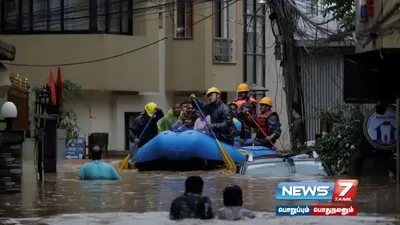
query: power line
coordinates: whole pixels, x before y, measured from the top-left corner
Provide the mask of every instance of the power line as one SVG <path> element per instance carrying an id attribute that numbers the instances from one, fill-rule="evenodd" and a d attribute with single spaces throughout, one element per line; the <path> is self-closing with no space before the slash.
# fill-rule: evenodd
<path id="1" fill-rule="evenodd" d="M 136 52 L 151 46 L 163 41 L 167 39 L 167 36 L 165 37 L 155 41 L 148 44 L 132 50 L 115 55 L 108 57 L 97 59 L 85 61 L 77 62 L 66 63 L 56 64 L 45 64 L 41 65 L 35 64 L 22 64 L 8 63 L 4 62 L 4 64 L 8 65 L 26 67 L 48 67 L 65 66 L 69 66 L 80 65 L 84 64 L 100 62 L 105 61 L 116 58 Z M 223 10 L 236 3 L 239 0 L 236 0 L 232 2 L 231 3 L 207 16 L 192 24 L 191 27 L 192 27 L 202 22 L 216 14 L 218 12 Z"/>
<path id="2" fill-rule="evenodd" d="M 90 17 L 103 17 L 107 15 L 120 14 L 122 14 L 132 12 L 132 10 L 127 10 L 127 11 L 111 13 L 93 15 L 91 16 L 71 17 L 72 18 L 63 19 L 63 21 L 70 20 L 81 20 L 81 23 L 77 23 L 78 21 L 74 23 L 69 24 L 64 24 L 64 26 L 67 26 L 72 25 L 75 27 L 77 27 L 85 25 L 89 25 L 89 20 L 83 20 Z M 163 11 L 158 11 L 134 16 L 134 23 L 140 22 L 144 22 L 149 21 L 158 20 L 161 18 L 147 19 L 139 20 L 135 20 L 139 17 L 145 17 L 149 15 L 156 15 L 156 14 L 169 12 L 172 10 L 161 10 Z M 32 28 L 37 28 L 47 26 L 45 27 L 50 27 L 54 25 L 61 25 L 60 23 L 62 19 L 59 19 L 51 21 L 51 23 L 43 24 L 37 24 L 32 26 Z M 193 13 L 206 9 L 210 8 L 213 6 L 209 6 L 205 7 L 199 8 L 193 11 Z M 170 17 L 172 18 L 174 16 L 164 16 L 163 19 Z M 191 12 L 190 10 L 189 12 L 185 12 L 185 14 L 190 14 Z M 45 20 L 41 22 L 48 22 L 49 21 Z M 60 30 L 52 30 L 56 32 Z M 169 6 L 162 6 L 166 8 Z M 36 31 L 42 31 L 40 30 L 33 30 Z M 159 6 L 158 6 L 154 8 L 159 8 Z M 56 28 L 60 29 L 60 26 Z M 35 21 L 35 22 L 39 22 L 41 21 Z"/>

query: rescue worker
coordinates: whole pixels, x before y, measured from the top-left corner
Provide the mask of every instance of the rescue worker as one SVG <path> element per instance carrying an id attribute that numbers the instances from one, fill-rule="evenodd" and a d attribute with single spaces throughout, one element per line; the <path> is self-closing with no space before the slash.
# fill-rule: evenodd
<path id="1" fill-rule="evenodd" d="M 171 204 L 170 211 L 170 220 L 176 220 L 192 218 L 197 219 L 213 219 L 212 205 L 211 200 L 207 197 L 202 195 L 203 188 L 204 182 L 202 178 L 198 176 L 191 176 L 186 179 L 185 184 L 185 190 L 184 194 L 180 196 L 173 200 Z"/>
<path id="2" fill-rule="evenodd" d="M 260 107 L 260 113 L 255 116 L 255 120 L 257 124 L 256 125 L 250 117 L 248 120 L 250 126 L 258 128 L 259 125 L 263 130 L 267 136 L 267 138 L 259 128 L 254 139 L 253 144 L 257 146 L 264 146 L 269 148 L 273 147 L 271 143 L 275 143 L 278 138 L 280 137 L 281 133 L 281 125 L 279 119 L 279 117 L 277 113 L 271 110 L 273 104 L 272 99 L 268 97 L 264 97 L 259 101 Z"/>
<path id="3" fill-rule="evenodd" d="M 237 89 L 238 99 L 233 102 L 237 105 L 238 109 L 237 108 L 238 119 L 242 121 L 244 132 L 244 136 L 242 140 L 251 139 L 251 135 L 252 135 L 251 129 L 246 119 L 248 115 L 242 110 L 246 109 L 250 114 L 251 115 L 255 115 L 256 111 L 257 101 L 249 95 L 250 90 L 248 85 L 244 83 L 242 83 L 238 85 Z M 245 145 L 243 141 L 242 143 L 244 145 Z"/>
<path id="4" fill-rule="evenodd" d="M 189 103 L 186 107 L 186 108 L 185 112 L 181 114 L 177 121 L 172 125 L 171 130 L 180 132 L 188 130 L 193 130 L 194 128 L 194 124 L 197 118 L 198 118 L 197 115 L 196 111 L 193 106 Z"/>
<path id="5" fill-rule="evenodd" d="M 102 160 L 102 151 L 100 147 L 98 146 L 94 146 L 91 153 L 92 161 L 88 162 L 81 166 L 81 167 L 77 176 L 78 179 L 83 180 L 120 180 L 121 178 L 111 164 L 107 163 Z"/>
<path id="6" fill-rule="evenodd" d="M 219 209 L 216 214 L 216 217 L 221 220 L 228 220 L 232 221 L 236 220 L 240 220 L 244 218 L 249 218 L 254 220 L 255 216 L 252 212 L 247 209 L 242 207 L 243 205 L 243 197 L 242 190 L 239 186 L 235 185 L 231 186 L 227 186 L 223 191 L 223 200 L 224 208 Z"/>
<path id="7" fill-rule="evenodd" d="M 153 138 L 158 135 L 158 128 L 157 123 L 164 115 L 161 109 L 158 108 L 156 103 L 152 102 L 149 103 L 144 106 L 145 110 L 137 117 L 136 117 L 134 122 L 131 128 L 129 128 L 130 134 L 130 141 L 136 143 L 138 147 L 139 148 L 146 144 L 148 142 Z M 149 125 L 148 124 L 147 131 L 146 129 L 140 141 L 138 138 L 139 136 L 152 116 L 154 117 Z"/>
<path id="8" fill-rule="evenodd" d="M 221 93 L 219 89 L 215 87 L 210 87 L 206 93 L 209 100 L 209 104 L 197 99 L 197 97 L 193 94 L 189 96 L 192 101 L 197 100 L 195 101 L 199 104 L 200 110 L 206 111 L 206 115 L 210 115 L 211 123 L 207 124 L 207 128 L 213 130 L 217 138 L 221 141 L 234 146 L 235 128 L 233 122 L 233 117 L 232 113 L 230 109 L 227 105 L 222 102 L 221 97 Z M 194 101 L 191 105 L 195 105 Z"/>
<path id="9" fill-rule="evenodd" d="M 181 105 L 180 103 L 176 103 L 173 107 L 174 108 L 170 109 L 164 117 L 157 122 L 158 130 L 158 132 L 161 132 L 171 130 L 172 126 L 178 119 L 181 114 Z"/>

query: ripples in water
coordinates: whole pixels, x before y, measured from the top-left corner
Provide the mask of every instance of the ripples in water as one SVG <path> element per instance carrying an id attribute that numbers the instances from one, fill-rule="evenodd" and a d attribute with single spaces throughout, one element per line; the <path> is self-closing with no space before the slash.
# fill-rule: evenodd
<path id="1" fill-rule="evenodd" d="M 68 165 L 62 173 L 46 175 L 46 182 L 41 186 L 36 186 L 35 176 L 24 178 L 23 193 L 16 195 L 0 195 L 0 217 L 27 218 L 40 218 L 38 219 L 13 219 L 13 221 L 25 224 L 107 224 L 125 224 L 134 219 L 136 224 L 176 224 L 169 220 L 165 212 L 169 210 L 171 201 L 177 196 L 183 193 L 185 179 L 190 175 L 201 175 L 205 181 L 204 194 L 210 197 L 213 201 L 213 209 L 216 210 L 222 206 L 222 191 L 227 185 L 238 184 L 243 188 L 245 207 L 257 212 L 257 219 L 250 222 L 235 222 L 235 224 L 265 224 L 266 220 L 271 224 L 331 224 L 335 223 L 350 224 L 396 224 L 397 218 L 393 217 L 386 217 L 386 215 L 400 213 L 396 200 L 398 196 L 396 192 L 395 185 L 360 181 L 356 201 L 359 211 L 369 216 L 351 217 L 275 217 L 273 213 L 260 213 L 264 212 L 274 212 L 276 205 L 315 205 L 332 204 L 328 201 L 280 201 L 275 199 L 275 192 L 278 183 L 284 181 L 319 181 L 328 179 L 317 177 L 293 176 L 289 177 L 270 177 L 266 178 L 254 177 L 234 176 L 219 171 L 207 172 L 174 173 L 170 172 L 151 172 L 141 173 L 130 170 L 120 171 L 123 181 L 78 181 L 74 179 L 81 162 L 75 160 L 73 165 Z M 228 224 L 221 221 L 207 221 L 189 220 L 184 224 Z"/>
<path id="2" fill-rule="evenodd" d="M 194 225 L 208 224 L 217 225 L 227 224 L 244 225 L 252 224 L 253 225 L 264 225 L 267 223 L 268 225 L 281 224 L 314 224 L 335 225 L 339 224 L 352 225 L 360 224 L 369 225 L 396 225 L 400 224 L 399 219 L 395 217 L 383 217 L 375 216 L 375 217 L 363 215 L 356 217 L 277 217 L 272 213 L 256 212 L 256 219 L 236 221 L 235 222 L 218 220 L 215 219 L 206 221 L 190 219 L 182 221 L 172 221 L 168 219 L 168 214 L 165 212 L 148 212 L 146 213 L 110 213 L 78 214 L 67 214 L 54 216 L 46 218 L 7 219 L 1 222 L 4 224 L 26 224 L 49 225 L 84 225 L 97 225 L 101 224 L 118 225 L 125 225 L 129 224 L 142 225 L 171 225 L 175 224 Z"/>

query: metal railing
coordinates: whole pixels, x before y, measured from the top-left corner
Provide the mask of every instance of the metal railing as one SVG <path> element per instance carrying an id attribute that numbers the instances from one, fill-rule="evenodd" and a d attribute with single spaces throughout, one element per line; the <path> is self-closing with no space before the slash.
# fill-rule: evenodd
<path id="1" fill-rule="evenodd" d="M 214 37 L 214 61 L 217 62 L 231 62 L 233 58 L 233 39 L 228 38 Z"/>

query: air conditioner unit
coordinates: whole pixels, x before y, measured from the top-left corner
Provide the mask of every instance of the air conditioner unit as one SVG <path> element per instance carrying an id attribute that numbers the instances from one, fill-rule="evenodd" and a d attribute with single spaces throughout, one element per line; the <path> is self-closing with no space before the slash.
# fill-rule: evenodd
<path id="1" fill-rule="evenodd" d="M 390 32 L 390 30 L 395 30 L 396 28 L 391 29 L 390 27 L 393 27 L 400 22 L 400 14 L 398 13 L 400 4 L 397 0 L 357 0 L 356 16 L 356 33 L 360 36 L 359 43 L 356 47 L 356 53 L 361 53 L 383 49 L 400 49 L 399 34 L 396 32 Z"/>

